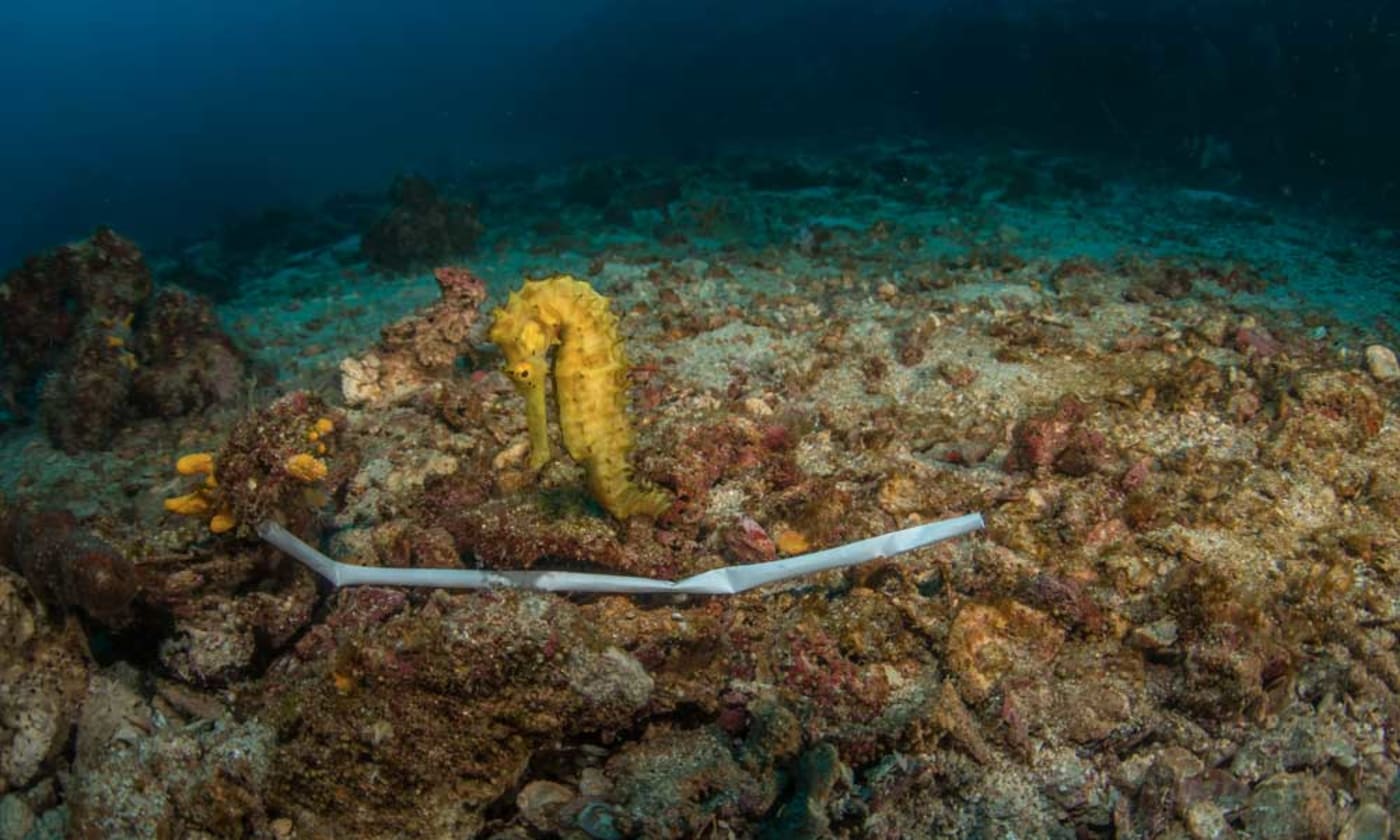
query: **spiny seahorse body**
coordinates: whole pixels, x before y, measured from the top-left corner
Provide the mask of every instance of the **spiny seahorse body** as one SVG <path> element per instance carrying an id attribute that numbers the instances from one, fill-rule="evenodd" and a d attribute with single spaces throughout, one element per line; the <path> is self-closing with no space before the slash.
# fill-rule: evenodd
<path id="1" fill-rule="evenodd" d="M 551 458 L 547 427 L 546 388 L 549 349 L 556 347 L 554 366 L 555 391 L 561 435 L 568 454 L 586 468 L 590 493 L 611 514 L 621 520 L 637 514 L 656 516 L 668 508 L 672 499 L 662 490 L 639 487 L 634 481 L 628 457 L 634 442 L 627 414 L 627 361 L 618 330 L 618 319 L 609 308 L 609 301 L 586 283 L 565 274 L 527 283 L 497 310 L 489 337 L 505 354 L 506 370 L 525 399 L 531 446 L 531 466 L 538 469 Z"/>

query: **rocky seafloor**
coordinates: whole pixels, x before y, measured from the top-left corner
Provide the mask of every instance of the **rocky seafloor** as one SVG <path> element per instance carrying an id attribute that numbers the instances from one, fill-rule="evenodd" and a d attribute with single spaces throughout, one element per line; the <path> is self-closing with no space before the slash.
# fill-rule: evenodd
<path id="1" fill-rule="evenodd" d="M 6 352 L 12 424 L 0 440 L 0 837 L 995 837 L 1388 838 L 1400 803 L 1400 375 L 1394 357 L 1400 251 L 1391 232 L 1045 154 L 975 155 L 893 144 L 846 155 L 746 156 L 678 166 L 638 161 L 476 176 L 471 214 L 409 183 L 364 236 L 345 236 L 337 218 L 273 220 L 306 235 L 213 241 L 149 260 L 114 233 L 30 262 L 7 277 Z M 485 335 L 490 313 L 524 277 L 570 272 L 613 299 L 630 357 L 636 474 L 675 494 L 666 515 L 614 522 L 585 495 L 582 470 L 565 456 L 530 471 L 522 406 Z M 251 525 L 274 517 L 339 559 L 371 565 L 605 571 L 667 578 L 809 551 L 972 510 L 984 513 L 987 531 L 889 560 L 720 598 L 329 588 L 256 537 Z M 37 325 L 53 278 L 77 276 L 61 343 Z M 171 281 L 217 295 L 213 305 L 173 289 Z M 17 392 L 41 391 L 26 420 Z"/>

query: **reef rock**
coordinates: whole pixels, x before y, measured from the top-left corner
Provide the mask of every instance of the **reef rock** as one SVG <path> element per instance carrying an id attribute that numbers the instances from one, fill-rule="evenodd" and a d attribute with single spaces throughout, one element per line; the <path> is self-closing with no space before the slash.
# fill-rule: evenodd
<path id="1" fill-rule="evenodd" d="M 486 295 L 485 284 L 466 268 L 440 267 L 433 272 L 442 293 L 441 300 L 419 313 L 399 321 L 383 330 L 381 340 L 374 348 L 360 356 L 346 359 L 341 364 L 342 392 L 348 406 L 395 404 L 416 394 L 433 381 L 441 381 L 467 346 L 469 336 Z"/>
<path id="2" fill-rule="evenodd" d="M 195 411 L 233 396 L 244 377 L 245 361 L 215 322 L 206 303 L 182 292 L 166 290 L 152 298 L 152 275 L 138 247 L 109 229 L 101 228 L 88 239 L 29 259 L 0 285 L 0 322 L 4 326 L 0 347 L 0 394 L 12 412 L 24 417 L 32 411 L 36 388 L 38 410 L 51 442 L 69 452 L 107 447 L 124 424 L 137 415 L 172 417 Z"/>
<path id="3" fill-rule="evenodd" d="M 440 263 L 472 252 L 483 230 L 473 205 L 444 200 L 429 180 L 415 176 L 402 176 L 395 181 L 390 191 L 391 209 L 362 235 L 361 253 L 375 268 L 388 272 L 406 272 L 422 266 Z"/>
<path id="4" fill-rule="evenodd" d="M 1367 368 L 1371 375 L 1379 382 L 1392 382 L 1400 379 L 1400 364 L 1394 351 L 1384 345 L 1369 345 L 1365 350 L 1365 359 Z"/>

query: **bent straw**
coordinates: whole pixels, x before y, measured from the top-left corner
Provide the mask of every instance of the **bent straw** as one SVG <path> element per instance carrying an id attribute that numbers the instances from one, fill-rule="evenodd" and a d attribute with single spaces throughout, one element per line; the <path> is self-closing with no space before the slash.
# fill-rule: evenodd
<path id="1" fill-rule="evenodd" d="M 500 587 L 555 592 L 585 592 L 638 594 L 671 593 L 694 594 L 736 594 L 766 584 L 860 564 L 910 551 L 986 527 L 982 516 L 976 513 L 920 525 L 798 556 L 761 563 L 717 568 L 677 581 L 630 576 L 556 571 L 372 567 L 336 561 L 303 542 L 277 523 L 269 520 L 259 524 L 256 530 L 264 540 L 305 564 L 337 588 L 363 585 L 473 589 Z"/>

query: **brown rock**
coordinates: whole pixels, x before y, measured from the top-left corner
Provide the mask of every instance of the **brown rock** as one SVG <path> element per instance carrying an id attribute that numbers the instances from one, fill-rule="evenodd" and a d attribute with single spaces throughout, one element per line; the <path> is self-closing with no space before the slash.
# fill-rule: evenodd
<path id="1" fill-rule="evenodd" d="M 1335 816 L 1328 789 L 1316 779 L 1306 774 L 1281 773 L 1270 777 L 1259 784 L 1252 793 L 1241 815 L 1250 836 L 1262 840 L 1325 840 L 1332 837 Z"/>
<path id="2" fill-rule="evenodd" d="M 969 603 L 960 610 L 950 629 L 947 650 L 948 664 L 957 676 L 959 691 L 968 702 L 977 703 L 985 699 L 1002 679 L 1011 673 L 1043 669 L 1054 659 L 1064 641 L 1065 633 L 1049 615 L 1013 601 L 993 605 Z"/>

